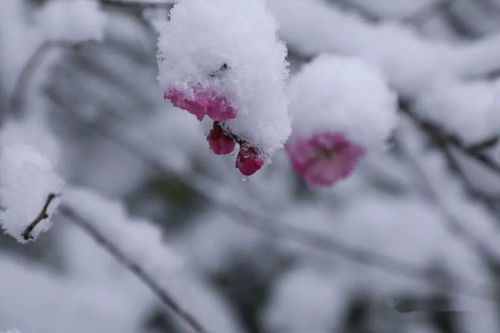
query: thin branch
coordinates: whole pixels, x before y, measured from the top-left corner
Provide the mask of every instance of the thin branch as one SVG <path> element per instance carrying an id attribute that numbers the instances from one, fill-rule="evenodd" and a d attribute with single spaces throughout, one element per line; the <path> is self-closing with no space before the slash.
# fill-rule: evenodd
<path id="1" fill-rule="evenodd" d="M 72 209 L 64 204 L 59 210 L 67 219 L 82 229 L 104 248 L 118 261 L 137 276 L 140 280 L 150 288 L 166 306 L 186 323 L 187 323 L 192 330 L 197 333 L 206 333 L 208 332 L 194 316 L 180 306 L 175 299 L 171 296 L 167 290 L 163 287 L 137 263 L 133 261 L 122 251 L 102 233 L 89 222 L 79 215 Z"/>
<path id="2" fill-rule="evenodd" d="M 33 79 L 38 69 L 41 65 L 45 59 L 45 57 L 56 43 L 47 41 L 40 44 L 31 55 L 22 69 L 15 83 L 14 88 L 11 99 L 11 107 L 14 112 L 22 111 L 25 106 L 25 97 L 29 88 L 29 86 Z"/>
<path id="3" fill-rule="evenodd" d="M 408 117 L 434 144 L 441 152 L 443 156 L 446 160 L 450 169 L 454 171 L 454 175 L 460 180 L 463 185 L 466 192 L 472 197 L 482 203 L 499 223 L 496 225 L 500 226 L 500 212 L 498 206 L 500 200 L 492 196 L 477 189 L 469 179 L 459 163 L 455 158 L 450 150 L 450 146 L 455 148 L 474 160 L 487 167 L 495 172 L 500 176 L 500 165 L 488 157 L 480 150 L 478 150 L 476 145 L 469 147 L 465 146 L 457 137 L 447 132 L 439 126 L 427 120 L 421 118 L 411 111 L 408 105 L 403 105 L 399 110 Z M 482 162 L 487 159 L 487 164 Z"/>
<path id="4" fill-rule="evenodd" d="M 33 52 L 20 72 L 14 85 L 13 91 L 11 95 L 10 106 L 14 113 L 21 113 L 25 110 L 26 97 L 33 80 L 38 71 L 41 67 L 47 56 L 51 50 L 61 47 L 68 47 L 77 48 L 82 44 L 78 42 L 52 41 L 47 40 L 41 43 Z"/>
<path id="5" fill-rule="evenodd" d="M 441 198 L 432 181 L 430 180 L 425 171 L 416 158 L 415 158 L 407 151 L 406 147 L 402 147 L 401 151 L 402 151 L 404 158 L 408 161 L 408 165 L 413 171 L 417 183 L 421 186 L 424 198 L 440 210 L 444 217 L 449 231 L 462 238 L 477 255 L 482 258 L 488 263 L 499 262 L 497 257 L 493 253 L 480 239 L 469 233 L 465 227 L 465 223 L 458 218 L 450 211 L 445 203 Z"/>
<path id="6" fill-rule="evenodd" d="M 143 7 L 141 8 L 150 7 L 169 7 L 175 4 L 178 0 L 165 0 L 161 1 L 155 0 L 98 0 L 103 4 L 112 6 L 129 7 Z"/>
<path id="7" fill-rule="evenodd" d="M 403 19 L 403 23 L 416 24 L 420 24 L 424 23 L 439 14 L 449 9 L 457 0 L 436 0 L 435 2 L 423 7 L 423 8 Z"/>
<path id="8" fill-rule="evenodd" d="M 450 145 L 467 155 L 481 164 L 500 177 L 500 164 L 488 156 L 482 153 L 475 145 L 470 146 L 464 145 L 456 135 L 449 133 L 438 125 L 432 122 L 418 116 L 413 112 L 412 112 L 408 106 L 403 104 L 401 111 L 406 115 L 422 129 L 426 132 L 429 137 L 435 142 L 442 144 Z"/>
<path id="9" fill-rule="evenodd" d="M 47 197 L 47 198 L 39 214 L 30 224 L 24 231 L 22 234 L 22 236 L 24 240 L 28 240 L 33 239 L 32 233 L 35 227 L 42 221 L 48 218 L 49 216 L 47 211 L 52 201 L 59 196 L 61 195 L 59 194 L 50 193 Z"/>

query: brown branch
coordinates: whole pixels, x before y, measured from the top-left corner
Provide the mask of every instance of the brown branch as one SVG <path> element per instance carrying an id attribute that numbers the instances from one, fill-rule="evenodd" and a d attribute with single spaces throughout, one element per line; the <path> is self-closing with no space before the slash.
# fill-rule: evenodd
<path id="1" fill-rule="evenodd" d="M 26 240 L 34 239 L 34 238 L 31 233 L 32 233 L 35 227 L 41 222 L 49 217 L 47 211 L 49 207 L 51 202 L 56 198 L 62 194 L 58 194 L 50 193 L 47 197 L 47 198 L 39 214 L 30 224 L 24 231 L 22 234 L 23 239 Z"/>
<path id="2" fill-rule="evenodd" d="M 194 316 L 180 306 L 177 302 L 159 282 L 145 271 L 140 265 L 132 260 L 115 244 L 108 240 L 106 236 L 89 222 L 78 214 L 71 208 L 66 205 L 60 208 L 61 214 L 84 231 L 111 254 L 115 259 L 132 272 L 146 285 L 153 291 L 162 302 L 169 309 L 185 322 L 195 333 L 206 333 L 208 332 Z"/>

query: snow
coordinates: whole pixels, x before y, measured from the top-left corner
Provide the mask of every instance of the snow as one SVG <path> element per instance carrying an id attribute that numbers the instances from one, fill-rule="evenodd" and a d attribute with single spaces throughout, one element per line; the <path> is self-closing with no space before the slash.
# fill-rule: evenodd
<path id="1" fill-rule="evenodd" d="M 45 115 L 42 113 L 34 113 L 21 120 L 7 120 L 3 125 L 0 131 L 0 145 L 3 147 L 13 144 L 23 144 L 33 146 L 42 154 L 55 165 L 59 159 L 59 149 L 57 140 L 51 133 L 47 123 Z"/>
<path id="2" fill-rule="evenodd" d="M 42 7 L 36 16 L 36 22 L 42 32 L 48 40 L 53 41 L 80 42 L 90 40 L 102 40 L 104 32 L 105 16 L 99 8 L 98 2 L 93 0 L 52 0 Z"/>
<path id="3" fill-rule="evenodd" d="M 442 125 L 446 130 L 459 136 L 469 142 L 480 142 L 485 139 L 492 137 L 500 132 L 500 79 L 492 82 L 482 81 L 475 81 L 461 82 L 454 80 L 441 80 L 436 82 L 424 93 L 417 100 L 417 108 L 420 114 L 424 115 L 428 119 Z"/>
<path id="4" fill-rule="evenodd" d="M 457 134 L 465 140 L 478 139 L 481 135 L 484 140 L 494 131 L 498 132 L 497 119 L 493 119 L 493 124 L 487 124 L 498 112 L 487 105 L 491 100 L 496 86 L 490 81 L 467 83 L 472 78 L 493 73 L 498 69 L 500 56 L 500 36 L 496 34 L 474 42 L 455 43 L 432 39 L 421 35 L 410 27 L 394 22 L 386 21 L 379 23 L 368 22 L 358 14 L 343 10 L 332 4 L 317 0 L 297 0 L 292 2 L 284 0 L 270 0 L 271 7 L 280 25 L 280 35 L 294 51 L 307 56 L 326 52 L 360 57 L 377 66 L 382 72 L 390 85 L 404 98 L 415 100 L 423 99 L 426 108 L 431 107 L 437 109 L 427 111 L 426 115 L 443 123 L 450 122 L 450 128 L 460 130 Z M 456 122 L 462 122 L 468 126 L 461 125 Z M 455 119 L 462 116 L 461 120 Z M 474 100 L 479 98 L 486 100 Z"/>
<path id="5" fill-rule="evenodd" d="M 63 181 L 56 172 L 59 153 L 57 143 L 49 131 L 44 116 L 40 114 L 35 114 L 20 120 L 8 120 L 0 130 L 0 208 L 0 223 L 4 231 L 22 243 L 27 242 L 22 236 L 23 231 L 39 216 L 50 194 L 58 195 L 63 192 Z M 47 231 L 51 225 L 50 218 L 60 202 L 60 197 L 58 196 L 47 205 L 49 218 L 43 220 L 36 226 L 31 235 L 35 239 L 43 232 Z"/>
<path id="6" fill-rule="evenodd" d="M 346 297 L 350 291 L 349 287 L 345 288 L 348 283 L 342 279 L 324 274 L 319 270 L 309 267 L 300 267 L 289 272 L 283 276 L 277 288 L 273 290 L 270 301 L 267 307 L 265 322 L 271 332 L 291 332 L 296 333 L 315 332 L 328 332 L 337 331 L 341 325 L 337 318 L 342 318 L 341 312 L 344 311 L 343 305 L 346 301 Z M 303 286 L 308 286 L 307 291 Z"/>
<path id="7" fill-rule="evenodd" d="M 0 153 L 0 201 L 2 208 L 0 219 L 4 231 L 23 244 L 27 241 L 22 235 L 24 230 L 30 225 L 41 212 L 50 194 L 60 195 L 62 191 L 62 181 L 54 171 L 54 166 L 48 159 L 32 146 L 21 144 L 11 144 L 2 149 Z M 48 230 L 50 226 L 50 218 L 58 205 L 59 199 L 57 198 L 48 205 L 47 213 L 49 218 L 42 220 L 32 233 L 33 239 L 37 238 L 39 234 Z"/>
<path id="8" fill-rule="evenodd" d="M 168 246 L 164 244 L 163 237 L 161 232 L 158 226 L 144 219 L 129 217 L 123 205 L 117 201 L 114 201 L 92 191 L 78 188 L 73 188 L 68 190 L 66 197 L 66 203 L 76 214 L 84 219 L 105 236 L 107 240 L 119 248 L 127 258 L 129 258 L 135 263 L 139 264 L 149 273 L 160 279 L 167 277 L 174 271 L 181 267 L 181 261 L 178 255 Z"/>
<path id="9" fill-rule="evenodd" d="M 360 15 L 346 11 L 320 0 L 270 0 L 271 7 L 280 25 L 279 34 L 290 46 L 294 50 L 304 55 L 313 55 L 326 52 L 358 56 L 377 65 L 387 77 L 390 84 L 399 92 L 405 95 L 413 94 L 423 88 L 427 82 L 448 68 L 444 66 L 453 53 L 453 48 L 443 43 L 427 40 L 409 28 L 395 22 L 372 23 L 365 21 Z"/>
<path id="10" fill-rule="evenodd" d="M 162 28 L 158 42 L 159 83 L 163 91 L 174 89 L 193 95 L 193 86 L 200 85 L 204 89 L 215 91 L 228 100 L 237 111 L 236 118 L 225 121 L 225 125 L 235 134 L 259 149 L 268 158 L 283 145 L 290 133 L 290 121 L 287 111 L 287 102 L 285 92 L 285 80 L 287 76 L 286 49 L 276 36 L 277 25 L 263 1 L 259 0 L 194 0 L 180 2 L 172 9 L 170 21 Z"/>
<path id="11" fill-rule="evenodd" d="M 396 96 L 388 87 L 381 73 L 374 67 L 360 59 L 329 55 L 324 54 L 316 58 L 310 63 L 305 65 L 292 79 L 290 83 L 290 112 L 293 118 L 293 136 L 307 136 L 326 131 L 330 131 L 343 134 L 348 139 L 370 150 L 381 151 L 386 147 L 386 141 L 397 123 L 396 108 Z"/>

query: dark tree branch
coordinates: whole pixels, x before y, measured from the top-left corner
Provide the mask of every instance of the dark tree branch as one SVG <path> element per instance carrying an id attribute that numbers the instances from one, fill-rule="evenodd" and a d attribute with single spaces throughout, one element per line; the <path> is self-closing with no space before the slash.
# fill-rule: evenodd
<path id="1" fill-rule="evenodd" d="M 434 186 L 434 185 L 416 159 L 403 147 L 402 152 L 404 157 L 408 162 L 409 167 L 413 170 L 413 174 L 417 182 L 421 186 L 423 196 L 426 200 L 440 210 L 445 219 L 448 230 L 465 241 L 465 242 L 471 249 L 474 252 L 488 264 L 494 262 L 499 263 L 498 259 L 491 249 L 484 244 L 483 241 L 471 234 L 465 227 L 465 223 L 458 218 L 450 211 L 445 203 L 441 198 Z"/>
<path id="2" fill-rule="evenodd" d="M 408 108 L 408 106 L 403 104 L 401 111 L 420 127 L 434 142 L 440 145 L 448 145 L 453 147 L 467 155 L 490 170 L 500 177 L 500 163 L 498 163 L 488 156 L 483 153 L 482 151 L 477 149 L 477 145 L 468 146 L 463 143 L 456 135 L 449 133 L 437 124 L 422 118 L 417 115 Z"/>
<path id="3" fill-rule="evenodd" d="M 403 22 L 413 24 L 420 24 L 424 23 L 434 17 L 438 14 L 447 11 L 457 0 L 436 0 L 435 2 L 428 5 L 416 12 L 404 19 L 403 18 Z"/>
<path id="4" fill-rule="evenodd" d="M 438 125 L 419 117 L 415 113 L 411 111 L 408 105 L 403 105 L 400 110 L 404 114 L 421 130 L 442 153 L 454 175 L 460 180 L 463 185 L 465 190 L 469 195 L 483 204 L 496 219 L 500 222 L 500 214 L 499 207 L 500 199 L 492 196 L 477 189 L 467 176 L 459 163 L 451 152 L 451 148 L 454 148 L 500 176 L 500 165 L 483 153 L 483 150 L 478 150 L 476 145 L 469 147 L 463 144 L 459 138 L 447 132 Z"/>
<path id="5" fill-rule="evenodd" d="M 22 236 L 24 240 L 28 240 L 33 239 L 32 233 L 35 227 L 41 222 L 49 217 L 48 213 L 47 211 L 49 207 L 51 202 L 56 198 L 62 194 L 58 194 L 50 193 L 47 197 L 47 198 L 39 214 L 30 224 L 24 231 L 22 234 Z"/>
<path id="6" fill-rule="evenodd" d="M 498 144 L 500 140 L 500 135 L 496 135 L 494 136 L 476 144 L 472 145 L 468 147 L 469 151 L 475 152 L 480 154 L 492 148 Z"/>
<path id="7" fill-rule="evenodd" d="M 137 263 L 133 261 L 115 244 L 107 239 L 108 238 L 89 222 L 76 213 L 73 209 L 65 205 L 61 207 L 59 211 L 70 221 L 82 229 L 98 243 L 110 253 L 115 259 L 132 272 L 158 296 L 162 303 L 186 323 L 187 323 L 192 330 L 197 333 L 206 333 L 208 332 L 194 316 L 181 307 L 165 288 L 163 287 Z"/>

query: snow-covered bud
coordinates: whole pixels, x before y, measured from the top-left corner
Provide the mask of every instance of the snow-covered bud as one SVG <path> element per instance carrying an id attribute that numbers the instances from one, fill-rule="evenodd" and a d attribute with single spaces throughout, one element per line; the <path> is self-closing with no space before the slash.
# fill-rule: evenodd
<path id="1" fill-rule="evenodd" d="M 252 175 L 262 167 L 264 163 L 264 159 L 255 147 L 248 146 L 246 145 L 242 145 L 240 150 L 237 156 L 236 166 L 240 171 L 243 175 L 248 176 Z"/>
<path id="2" fill-rule="evenodd" d="M 396 124 L 396 96 L 388 87 L 379 71 L 359 59 L 329 55 L 321 55 L 294 76 L 290 84 L 290 108 L 293 119 L 293 133 L 286 146 L 287 151 L 295 171 L 307 180 L 309 185 L 331 185 L 336 181 L 349 175 L 364 152 L 385 150 L 386 141 Z"/>
<path id="3" fill-rule="evenodd" d="M 230 154 L 234 149 L 236 143 L 232 136 L 225 132 L 224 131 L 218 122 L 214 122 L 213 127 L 210 131 L 208 137 L 207 135 L 207 139 L 210 148 L 215 154 L 219 155 Z"/>
<path id="4" fill-rule="evenodd" d="M 276 36 L 277 26 L 264 0 L 192 0 L 178 2 L 170 12 L 170 19 L 159 32 L 158 49 L 159 82 L 165 98 L 170 100 L 172 104 L 193 114 L 201 121 L 206 115 L 213 120 L 223 122 L 223 128 L 234 137 L 257 149 L 264 161 L 269 159 L 275 151 L 283 147 L 291 131 L 291 121 L 288 114 L 285 90 L 285 81 L 287 77 L 286 49 Z"/>

